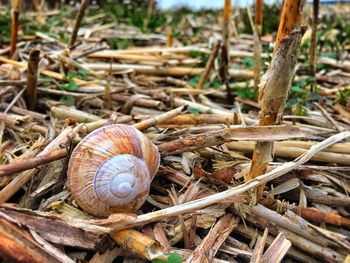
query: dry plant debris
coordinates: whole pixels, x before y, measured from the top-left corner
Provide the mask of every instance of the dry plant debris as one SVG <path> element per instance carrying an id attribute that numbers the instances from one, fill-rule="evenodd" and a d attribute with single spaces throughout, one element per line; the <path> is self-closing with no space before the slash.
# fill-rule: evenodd
<path id="1" fill-rule="evenodd" d="M 350 248 L 350 36 L 349 4 L 325 7 L 316 0 L 311 5 L 300 1 L 285 0 L 283 4 L 268 6 L 259 0 L 248 9 L 236 7 L 234 1 L 222 0 L 223 10 L 191 11 L 185 9 L 160 11 L 155 1 L 132 1 L 126 4 L 121 1 L 83 1 L 75 6 L 47 1 L 25 1 L 15 0 L 0 7 L 0 259 L 4 262 L 305 262 L 349 262 Z M 71 167 L 73 158 L 82 161 L 86 173 L 99 174 L 102 166 L 90 172 L 93 162 L 113 152 L 111 140 L 120 140 L 106 128 L 111 127 L 129 127 L 130 132 L 118 131 L 121 138 L 122 155 L 142 156 L 141 165 L 158 165 L 157 160 L 145 146 L 150 140 L 160 156 L 160 166 L 154 178 L 145 171 L 141 181 L 151 189 L 134 196 L 135 205 L 116 209 L 114 199 L 109 209 L 103 192 L 122 192 L 122 204 L 127 203 L 125 193 L 137 184 L 129 178 L 130 170 L 120 168 L 130 163 L 125 160 L 103 172 L 116 182 L 102 191 L 93 188 L 92 196 L 101 198 L 103 205 L 92 206 L 96 211 L 103 206 L 109 216 L 97 217 L 84 211 L 72 194 L 67 172 L 79 173 Z M 83 148 L 85 161 L 74 150 L 79 142 L 91 140 L 92 149 Z M 119 168 L 124 181 L 114 180 L 114 174 Z M 146 139 L 128 138 L 142 132 Z M 94 177 L 88 185 L 102 184 Z M 77 185 L 87 183 L 83 174 Z"/>

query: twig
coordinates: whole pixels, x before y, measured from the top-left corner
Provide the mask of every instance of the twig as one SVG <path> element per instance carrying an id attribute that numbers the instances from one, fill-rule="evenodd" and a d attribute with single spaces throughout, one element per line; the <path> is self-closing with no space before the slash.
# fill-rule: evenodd
<path id="1" fill-rule="evenodd" d="M 41 165 L 64 158 L 67 154 L 67 150 L 65 149 L 61 149 L 54 151 L 50 152 L 45 155 L 35 157 L 30 159 L 26 159 L 21 161 L 3 165 L 0 166 L 0 176 L 6 176 L 23 171 L 30 169 L 35 168 Z"/>
<path id="2" fill-rule="evenodd" d="M 168 48 L 172 47 L 173 43 L 173 36 L 171 27 L 167 27 L 166 30 L 166 47 Z"/>
<path id="3" fill-rule="evenodd" d="M 25 88 L 23 88 L 12 100 L 8 105 L 4 111 L 4 113 L 7 113 L 18 100 L 21 97 L 25 90 Z"/>
<path id="4" fill-rule="evenodd" d="M 286 139 L 290 136 L 295 137 L 303 136 L 298 129 L 294 127 L 286 126 L 269 126 L 271 127 L 263 126 L 253 126 L 249 127 L 243 127 L 229 128 L 219 131 L 209 132 L 201 134 L 195 135 L 191 135 L 184 138 L 164 143 L 158 146 L 159 151 L 163 154 L 178 154 L 187 151 L 195 150 L 216 145 L 220 145 L 234 140 L 247 140 L 262 141 L 277 140 Z"/>
<path id="5" fill-rule="evenodd" d="M 26 84 L 27 82 L 27 80 L 0 80 L 0 86 L 9 86 L 7 85 L 16 86 L 21 86 Z"/>
<path id="6" fill-rule="evenodd" d="M 330 163 L 335 163 L 343 165 L 350 165 L 350 155 L 348 154 L 322 151 L 314 155 L 312 159 L 316 161 Z M 274 151 L 273 153 L 275 157 L 295 158 L 300 155 L 306 152 L 307 150 L 302 148 L 290 146 L 283 146 L 283 141 L 282 144 L 278 143 L 275 143 Z M 249 153 L 254 151 L 254 143 L 246 141 L 237 141 L 239 142 L 228 143 L 227 146 L 229 149 L 239 151 L 245 152 L 249 152 Z"/>
<path id="7" fill-rule="evenodd" d="M 165 121 L 180 114 L 186 110 L 187 110 L 187 106 L 180 106 L 180 107 L 165 113 L 155 117 L 153 117 L 144 121 L 138 123 L 134 125 L 134 127 L 140 130 L 143 130 L 148 128 Z"/>
<path id="8" fill-rule="evenodd" d="M 255 31 L 253 35 L 254 39 L 254 57 L 255 61 L 254 70 L 254 77 L 255 87 L 258 88 L 258 83 L 260 82 L 261 62 L 261 51 L 262 47 L 261 46 L 262 26 L 263 6 L 263 0 L 256 0 L 256 4 L 255 25 Z"/>
<path id="9" fill-rule="evenodd" d="M 11 35 L 10 52 L 10 56 L 13 56 L 16 50 L 17 39 L 17 35 L 19 24 L 19 20 L 20 10 L 21 0 L 12 0 L 12 18 Z"/>
<path id="10" fill-rule="evenodd" d="M 259 38 L 259 40 L 261 40 L 262 32 L 263 13 L 263 0 L 256 0 L 256 6 L 255 21 L 256 31 Z"/>
<path id="11" fill-rule="evenodd" d="M 311 37 L 310 56 L 310 69 L 311 73 L 315 78 L 316 70 L 316 61 L 317 41 L 317 37 L 316 37 L 318 21 L 319 5 L 319 0 L 313 0 L 313 10 L 312 29 Z"/>
<path id="12" fill-rule="evenodd" d="M 252 28 L 253 35 L 256 35 L 257 34 L 255 25 L 254 24 L 251 13 L 250 7 L 248 5 L 247 8 L 247 12 L 250 24 L 251 30 Z"/>
<path id="13" fill-rule="evenodd" d="M 46 1 L 45 0 L 41 0 L 40 4 L 39 1 L 40 0 L 34 0 L 34 5 L 37 10 L 37 16 L 38 14 L 37 20 L 41 25 L 45 23 L 45 20 L 43 16 L 43 11 L 45 4 Z"/>
<path id="14" fill-rule="evenodd" d="M 0 191 L 0 203 L 6 202 L 11 197 L 24 185 L 35 175 L 36 171 L 35 169 L 33 169 L 22 172 Z M 59 148 L 59 145 L 67 143 L 72 136 L 78 130 L 74 130 L 72 127 L 68 127 L 62 131 L 51 143 L 47 145 L 43 151 L 39 154 L 41 156 L 45 155 Z"/>
<path id="15" fill-rule="evenodd" d="M 230 57 L 229 53 L 230 41 L 230 35 L 229 28 L 231 12 L 231 0 L 225 0 L 225 3 L 223 12 L 223 16 L 222 35 L 223 43 L 221 49 L 221 63 L 219 71 L 222 82 L 226 86 L 228 103 L 231 104 L 233 103 L 233 99 L 229 85 L 228 80 L 229 57 Z"/>
<path id="16" fill-rule="evenodd" d="M 341 132 L 343 129 L 330 115 L 319 103 L 315 102 L 313 104 L 318 108 L 327 120 L 334 128 L 337 132 Z"/>
<path id="17" fill-rule="evenodd" d="M 89 4 L 90 0 L 82 0 L 80 5 L 80 9 L 76 19 L 76 21 L 72 34 L 71 39 L 69 43 L 69 46 L 73 46 L 77 38 L 78 33 L 80 25 L 84 15 L 85 11 L 87 8 Z"/>
<path id="18" fill-rule="evenodd" d="M 211 53 L 206 65 L 206 66 L 197 85 L 196 85 L 195 89 L 202 89 L 207 79 L 212 68 L 214 64 L 214 62 L 218 54 L 219 48 L 221 44 L 219 42 L 214 45 L 214 46 Z"/>
<path id="19" fill-rule="evenodd" d="M 296 207 L 291 205 L 287 205 L 287 207 L 296 213 L 300 213 L 301 216 L 309 221 L 317 223 L 325 223 L 330 224 L 347 227 L 350 227 L 350 219 L 337 214 L 332 211 L 330 212 L 321 211 L 321 210 L 314 208 L 310 208 Z"/>

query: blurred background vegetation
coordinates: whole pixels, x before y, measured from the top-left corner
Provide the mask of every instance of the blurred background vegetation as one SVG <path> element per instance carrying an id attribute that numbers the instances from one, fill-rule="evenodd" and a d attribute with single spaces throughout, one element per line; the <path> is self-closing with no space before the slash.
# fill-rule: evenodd
<path id="1" fill-rule="evenodd" d="M 204 39 L 208 39 L 212 36 L 207 35 L 208 30 L 221 34 L 222 10 L 205 9 L 193 10 L 185 7 L 166 10 L 160 9 L 155 0 L 91 0 L 86 17 L 92 17 L 99 14 L 98 23 L 116 23 L 115 29 L 128 30 L 132 27 L 134 32 L 141 34 L 148 33 L 164 35 L 170 30 L 175 42 L 179 41 L 183 45 L 190 45 L 200 43 Z M 350 49 L 350 28 L 349 5 L 321 5 L 320 20 L 317 33 L 319 56 L 341 59 L 341 54 Z M 80 1 L 66 0 L 58 1 L 46 0 L 48 10 L 59 10 L 58 15 L 47 16 L 44 24 L 37 23 L 35 16 L 30 16 L 31 11 L 36 11 L 33 0 L 22 1 L 22 11 L 20 17 L 20 36 L 34 35 L 37 30 L 65 43 L 69 41 L 70 33 L 67 29 L 67 24 L 72 25 L 75 19 Z M 314 85 L 314 80 L 311 76 L 293 83 L 287 107 L 295 105 L 306 105 L 309 101 L 320 98 Z M 263 43 L 263 52 L 270 53 L 272 49 L 271 43 L 277 30 L 281 3 L 268 5 L 264 3 L 263 12 L 263 35 L 270 40 Z M 10 38 L 11 17 L 10 0 L 0 0 L 0 46 L 8 45 Z M 252 30 L 248 14 L 247 8 L 233 6 L 232 15 L 236 29 L 240 33 L 252 34 Z M 130 46 L 144 45 L 144 42 L 133 39 L 131 33 L 130 38 L 117 36 L 106 39 L 111 49 L 124 49 Z M 307 70 L 309 66 L 309 57 L 310 38 L 304 38 L 299 58 L 300 66 L 298 70 Z M 231 83 L 232 88 L 236 89 L 239 97 L 256 101 L 256 91 L 251 87 L 240 88 Z M 255 64 L 253 58 L 244 58 L 237 64 L 233 64 L 232 67 L 243 67 L 251 70 Z M 310 27 L 312 15 L 312 8 L 310 4 L 305 7 L 305 19 L 304 23 Z M 207 55 L 199 52 L 193 52 L 192 56 L 201 59 L 203 67 L 207 60 Z M 263 58 L 263 71 L 265 71 L 271 57 Z M 197 76 L 189 81 L 191 85 L 195 86 L 201 76 Z M 212 80 L 207 86 L 215 87 L 220 85 L 216 80 Z M 323 70 L 324 65 L 317 63 L 317 71 Z M 251 5 L 252 16 L 255 8 Z M 350 97 L 350 92 L 342 94 Z M 83 21 L 82 27 L 87 22 Z"/>

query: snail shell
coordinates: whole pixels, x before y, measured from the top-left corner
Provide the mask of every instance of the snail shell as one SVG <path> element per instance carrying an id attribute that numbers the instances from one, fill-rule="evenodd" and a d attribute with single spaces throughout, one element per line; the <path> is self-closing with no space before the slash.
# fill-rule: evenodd
<path id="1" fill-rule="evenodd" d="M 68 182 L 72 195 L 80 207 L 89 213 L 96 216 L 105 217 L 117 212 L 130 212 L 135 211 L 141 207 L 145 200 L 149 192 L 151 182 L 159 167 L 160 157 L 157 147 L 146 137 L 138 130 L 131 126 L 122 124 L 117 124 L 102 127 L 89 134 L 77 145 L 73 151 L 69 162 L 68 175 Z"/>

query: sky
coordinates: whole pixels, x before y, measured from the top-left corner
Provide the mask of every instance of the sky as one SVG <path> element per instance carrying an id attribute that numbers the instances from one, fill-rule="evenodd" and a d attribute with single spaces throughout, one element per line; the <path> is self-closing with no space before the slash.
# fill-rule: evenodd
<path id="1" fill-rule="evenodd" d="M 194 9 L 207 8 L 214 9 L 223 8 L 224 0 L 157 0 L 159 7 L 163 9 L 167 9 L 176 7 L 185 6 L 190 7 Z M 232 3 L 235 5 L 239 4 L 241 6 L 245 6 L 253 4 L 256 0 L 232 0 Z M 265 0 L 264 3 L 267 3 L 280 2 L 283 0 Z"/>
<path id="2" fill-rule="evenodd" d="M 186 6 L 195 9 L 207 8 L 208 9 L 221 9 L 223 8 L 224 0 L 155 0 L 158 2 L 158 6 L 163 9 L 167 9 L 177 7 Z M 232 4 L 236 6 L 238 5 L 242 7 L 249 6 L 247 5 L 251 5 L 256 1 L 254 0 L 231 0 Z M 264 0 L 264 3 L 269 3 L 267 4 L 276 3 L 282 3 L 282 0 Z M 321 4 L 323 2 L 329 2 L 326 0 L 320 0 Z M 307 0 L 308 3 L 312 2 L 312 0 Z M 349 1 L 350 3 L 350 0 L 346 0 Z"/>

